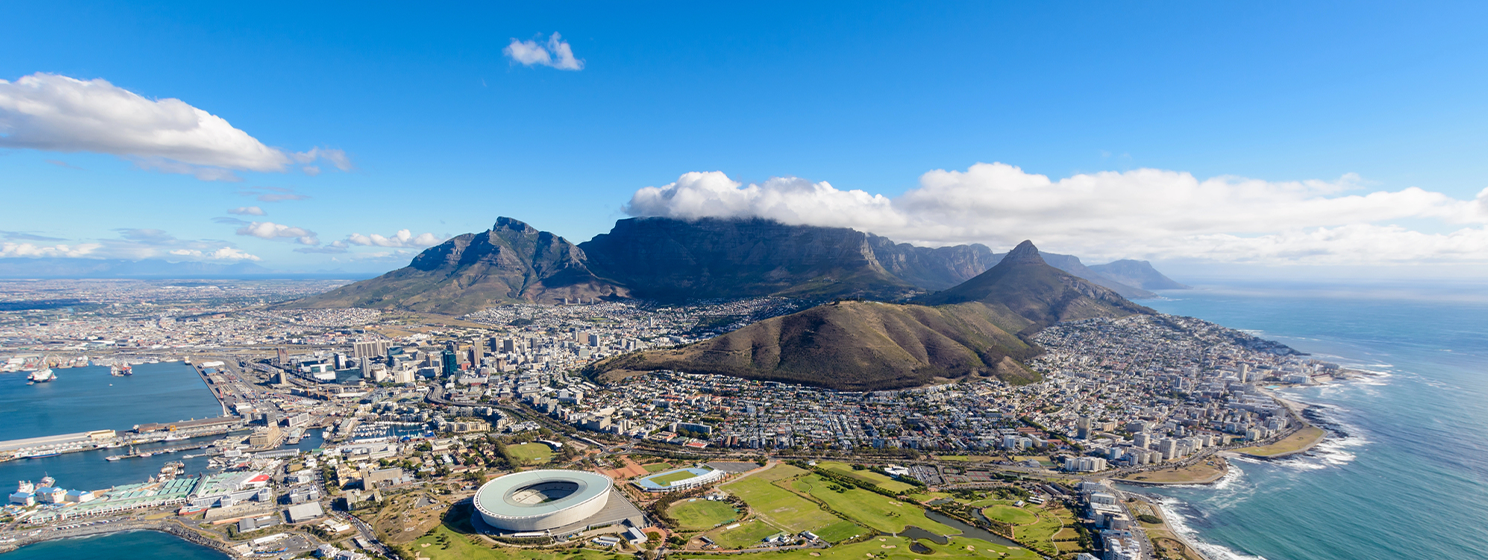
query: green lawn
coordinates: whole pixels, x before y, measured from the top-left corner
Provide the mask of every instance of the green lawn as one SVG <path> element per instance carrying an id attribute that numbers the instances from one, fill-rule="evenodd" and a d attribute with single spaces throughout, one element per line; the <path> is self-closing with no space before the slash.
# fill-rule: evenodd
<path id="1" fill-rule="evenodd" d="M 920 507 L 911 503 L 903 502 L 866 490 L 855 487 L 842 492 L 830 489 L 836 484 L 814 474 L 797 479 L 793 483 L 795 489 L 821 500 L 835 510 L 851 517 L 862 524 L 887 533 L 897 533 L 912 525 L 939 534 L 959 534 L 958 530 L 928 519 Z"/>
<path id="2" fill-rule="evenodd" d="M 771 482 L 806 472 L 787 465 L 778 465 L 770 469 L 729 483 L 722 488 L 744 500 L 758 516 L 773 524 L 797 533 L 804 531 L 811 531 L 832 542 L 863 533 L 862 529 L 823 510 L 815 503 L 776 485 Z"/>
<path id="3" fill-rule="evenodd" d="M 946 498 L 953 498 L 952 494 L 945 492 L 922 492 L 918 493 L 910 494 L 906 497 L 925 503 L 939 499 Z"/>
<path id="4" fill-rule="evenodd" d="M 910 541 L 904 538 L 892 537 L 880 537 L 857 543 L 825 549 L 808 549 L 769 553 L 770 560 L 867 560 L 869 556 L 877 560 L 922 560 L 926 559 L 957 560 L 1039 560 L 1039 556 L 1031 551 L 1015 547 L 1006 547 L 979 540 L 958 537 L 952 539 L 948 545 L 940 545 L 921 539 L 920 544 L 927 546 L 934 551 L 929 554 L 919 554 L 909 550 Z M 668 557 L 677 560 L 707 559 L 712 560 L 717 556 L 674 553 Z M 754 558 L 751 554 L 743 558 Z"/>
<path id="5" fill-rule="evenodd" d="M 526 443 L 507 447 L 507 453 L 514 459 L 529 465 L 542 464 L 550 461 L 554 454 L 552 450 L 548 445 L 540 443 Z"/>
<path id="6" fill-rule="evenodd" d="M 1025 525 L 1014 528 L 1014 534 L 1020 542 L 1025 542 L 1036 546 L 1053 556 L 1057 551 L 1051 540 L 1054 535 L 1064 528 L 1065 523 L 1074 523 L 1074 517 L 1066 509 L 1057 508 L 1052 510 L 1035 510 L 1039 516 L 1038 521 L 1030 525 Z"/>
<path id="7" fill-rule="evenodd" d="M 434 528 L 433 535 L 420 537 L 408 546 L 409 550 L 431 560 L 629 560 L 632 556 L 589 550 L 584 550 L 576 554 L 570 554 L 566 551 L 556 551 L 510 548 L 504 547 L 499 549 L 485 544 L 473 544 L 471 536 L 458 534 L 441 525 Z"/>
<path id="8" fill-rule="evenodd" d="M 855 470 L 847 463 L 826 461 L 818 463 L 818 467 L 844 476 L 870 483 L 890 492 L 900 493 L 917 488 L 913 485 L 898 481 L 892 478 L 866 469 L 862 470 Z"/>
<path id="9" fill-rule="evenodd" d="M 682 501 L 671 506 L 669 513 L 678 523 L 681 529 L 702 530 L 709 529 L 720 523 L 737 519 L 740 515 L 730 503 L 718 501 L 711 501 L 703 499 L 694 499 L 690 501 Z"/>
<path id="10" fill-rule="evenodd" d="M 1006 522 L 1015 525 L 1026 525 L 1034 523 L 1038 519 L 1037 515 L 1021 508 L 1015 507 L 1011 505 L 992 505 L 982 510 L 983 515 L 990 519 Z"/>
<path id="11" fill-rule="evenodd" d="M 768 524 L 758 520 L 743 522 L 738 528 L 722 530 L 711 537 L 721 548 L 732 549 L 746 548 L 758 543 L 766 537 L 781 531 Z"/>
<path id="12" fill-rule="evenodd" d="M 685 470 L 646 479 L 661 486 L 669 486 L 671 483 L 692 478 L 699 475 Z"/>
<path id="13" fill-rule="evenodd" d="M 661 472 L 673 468 L 671 464 L 663 462 L 653 463 L 642 465 L 642 467 L 649 473 Z"/>

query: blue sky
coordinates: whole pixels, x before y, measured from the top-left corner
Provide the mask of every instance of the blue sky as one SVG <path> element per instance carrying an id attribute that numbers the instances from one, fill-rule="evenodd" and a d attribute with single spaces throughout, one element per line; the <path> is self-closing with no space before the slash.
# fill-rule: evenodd
<path id="1" fill-rule="evenodd" d="M 485 229 L 503 214 L 582 242 L 627 215 L 758 215 L 788 222 L 850 226 L 924 244 L 982 242 L 1002 251 L 1023 238 L 1097 262 L 1130 255 L 1197 270 L 1261 264 L 1287 273 L 1305 268 L 1480 271 L 1488 257 L 1488 113 L 1488 5 L 1475 3 L 1380 4 L 1368 3 L 1058 3 L 652 4 L 644 9 L 607 3 L 441 5 L 260 3 L 226 7 L 198 3 L 6 2 L 0 8 L 6 31 L 0 98 L 0 181 L 9 204 L 5 258 L 57 255 L 254 262 L 278 270 L 384 271 L 403 265 L 420 247 L 445 236 Z M 87 108 L 90 126 L 37 113 L 74 111 L 64 79 L 100 80 L 151 103 L 171 98 L 222 120 L 248 140 L 178 159 L 150 150 L 154 124 L 129 121 L 134 112 Z M 513 40 L 546 49 L 556 31 L 582 69 L 523 64 L 511 54 Z M 251 143 L 272 150 L 263 160 L 234 159 Z M 391 238 L 408 229 L 407 241 L 362 244 L 372 233 Z M 226 212 L 256 206 L 263 215 Z"/>

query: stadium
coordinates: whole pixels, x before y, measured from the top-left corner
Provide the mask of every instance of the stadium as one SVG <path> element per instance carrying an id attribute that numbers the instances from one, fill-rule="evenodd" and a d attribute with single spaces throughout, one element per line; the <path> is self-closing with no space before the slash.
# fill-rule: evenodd
<path id="1" fill-rule="evenodd" d="M 726 475 L 725 471 L 704 467 L 691 467 L 672 470 L 658 473 L 637 479 L 632 482 L 639 488 L 650 493 L 670 492 L 697 488 L 723 479 Z"/>
<path id="2" fill-rule="evenodd" d="M 479 489 L 473 501 L 479 518 L 489 526 L 505 532 L 545 532 L 582 524 L 594 517 L 609 506 L 612 482 L 609 478 L 595 473 L 569 470 L 535 470 L 506 475 L 489 481 Z"/>

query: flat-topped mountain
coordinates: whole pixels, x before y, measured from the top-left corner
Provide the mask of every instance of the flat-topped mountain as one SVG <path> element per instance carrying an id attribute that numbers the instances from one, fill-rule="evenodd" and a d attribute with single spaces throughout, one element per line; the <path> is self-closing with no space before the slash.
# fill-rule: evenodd
<path id="1" fill-rule="evenodd" d="M 611 231 L 579 245 L 589 257 L 589 266 L 597 275 L 628 289 L 634 297 L 670 301 L 774 295 L 808 297 L 837 297 L 850 296 L 890 299 L 914 292 L 916 287 L 885 269 L 869 244 L 867 234 L 846 228 L 790 226 L 762 219 L 732 220 L 707 218 L 693 221 L 658 218 L 635 218 L 619 220 Z"/>
<path id="2" fill-rule="evenodd" d="M 577 246 L 560 237 L 504 216 L 487 232 L 457 236 L 418 255 L 408 267 L 289 304 L 300 307 L 356 307 L 393 308 L 447 314 L 462 314 L 505 303 L 551 303 L 580 298 L 630 298 L 669 301 L 776 296 L 814 299 L 859 298 L 901 302 L 927 291 L 950 289 L 990 269 L 1004 257 L 979 244 L 934 248 L 915 246 L 847 228 L 787 225 L 762 219 L 702 219 L 638 218 L 619 220 L 611 230 Z M 1080 264 L 1076 257 L 1048 254 L 1049 264 L 1129 297 L 1151 297 L 1152 293 L 1120 283 Z"/>
<path id="3" fill-rule="evenodd" d="M 457 315 L 504 303 L 559 303 L 565 298 L 628 297 L 625 289 L 598 278 L 587 268 L 583 251 L 560 236 L 537 230 L 518 220 L 501 217 L 491 229 L 481 233 L 457 236 L 419 254 L 409 266 L 383 275 L 290 303 L 293 307 L 348 307 L 393 308 Z"/>
<path id="4" fill-rule="evenodd" d="M 1025 241 L 990 269 L 960 285 L 918 299 L 913 305 L 870 302 L 835 302 L 753 324 L 726 334 L 676 349 L 643 351 L 612 358 L 593 365 L 588 372 L 611 380 L 638 372 L 666 369 L 816 385 L 841 390 L 880 390 L 910 387 L 970 376 L 994 376 L 1014 384 L 1037 381 L 1038 375 L 1019 363 L 1041 352 L 1026 337 L 1056 321 L 1100 317 L 1114 317 L 1153 312 L 1111 291 L 1047 265 L 1031 242 Z"/>

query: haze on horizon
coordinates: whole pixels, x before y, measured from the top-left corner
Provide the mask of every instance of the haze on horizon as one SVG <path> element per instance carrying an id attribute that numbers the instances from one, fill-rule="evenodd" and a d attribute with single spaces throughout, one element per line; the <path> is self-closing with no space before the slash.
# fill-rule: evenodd
<path id="1" fill-rule="evenodd" d="M 555 9 L 538 6 L 464 7 L 437 13 L 278 4 L 219 6 L 173 3 L 90 6 L 20 2 L 0 7 L 12 30 L 0 69 L 0 168 L 11 208 L 0 234 L 0 266 L 7 259 L 139 259 L 257 265 L 280 271 L 376 273 L 404 266 L 418 251 L 510 215 L 579 243 L 629 216 L 768 218 L 790 224 L 849 227 L 924 246 L 981 243 L 1003 252 L 1025 238 L 1093 264 L 1124 258 L 1148 259 L 1173 276 L 1488 278 L 1488 41 L 1478 28 L 1488 7 L 1467 2 L 1420 7 L 1322 4 L 1118 7 L 1095 3 L 1036 6 L 965 4 L 861 6 L 855 13 L 809 6 L 670 6 L 645 13 L 602 5 Z"/>

